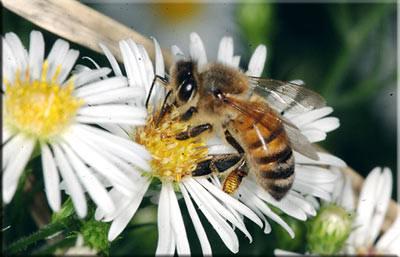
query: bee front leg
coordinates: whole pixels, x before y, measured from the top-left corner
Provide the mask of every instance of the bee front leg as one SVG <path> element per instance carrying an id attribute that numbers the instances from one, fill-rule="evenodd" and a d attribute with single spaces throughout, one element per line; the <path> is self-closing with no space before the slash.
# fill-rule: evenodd
<path id="1" fill-rule="evenodd" d="M 192 176 L 196 177 L 197 176 L 203 176 L 208 175 L 213 173 L 215 174 L 222 173 L 229 170 L 234 169 L 240 162 L 243 158 L 243 154 L 238 154 L 234 153 L 232 154 L 228 154 L 212 155 L 212 157 L 211 158 L 198 163 L 196 169 L 192 172 Z"/>
<path id="2" fill-rule="evenodd" d="M 185 140 L 190 138 L 195 137 L 208 130 L 210 130 L 212 129 L 212 125 L 208 123 L 207 123 L 192 127 L 191 127 L 187 130 L 176 135 L 176 139 L 179 140 Z"/>

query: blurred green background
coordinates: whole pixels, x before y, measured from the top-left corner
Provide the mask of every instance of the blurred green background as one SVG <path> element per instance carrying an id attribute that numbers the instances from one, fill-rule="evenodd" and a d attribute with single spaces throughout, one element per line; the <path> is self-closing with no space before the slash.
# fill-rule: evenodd
<path id="1" fill-rule="evenodd" d="M 393 170 L 397 181 L 396 131 L 397 103 L 396 77 L 397 65 L 396 3 L 387 3 L 349 4 L 345 3 L 335 4 L 234 3 L 202 4 L 106 4 L 102 1 L 84 1 L 90 6 L 126 24 L 144 35 L 157 37 L 162 47 L 168 47 L 174 43 L 187 50 L 190 31 L 197 31 L 204 40 L 210 59 L 215 56 L 221 36 L 229 35 L 235 37 L 235 53 L 242 55 L 241 65 L 245 68 L 252 52 L 259 43 L 267 44 L 268 54 L 264 76 L 282 80 L 302 79 L 310 87 L 321 94 L 334 109 L 333 115 L 339 118 L 341 123 L 340 129 L 328 134 L 327 138 L 321 145 L 339 157 L 364 176 L 375 166 L 388 166 Z M 3 233 L 3 247 L 11 242 L 36 230 L 37 226 L 31 217 L 29 209 L 32 205 L 32 195 L 20 191 L 9 206 L 3 209 L 3 227 L 13 225 Z M 295 241 L 288 241 L 287 234 L 275 225 L 270 235 L 265 235 L 253 224 L 247 223 L 254 240 L 252 244 L 238 232 L 241 241 L 240 254 L 271 254 L 274 247 L 296 250 L 304 248 L 303 238 L 300 231 Z M 125 231 L 122 238 L 111 245 L 111 254 L 153 254 L 157 243 L 157 230 L 155 225 L 133 226 Z M 19 35 L 27 47 L 31 29 L 38 29 L 44 32 L 46 42 L 48 46 L 56 39 L 55 35 L 44 31 L 15 14 L 3 9 L 2 14 L 3 34 L 12 30 Z M 215 254 L 228 254 L 227 250 L 212 228 L 205 226 Z M 200 252 L 200 247 L 190 221 L 186 221 L 193 252 Z M 74 45 L 84 55 L 90 56 L 101 64 L 108 65 L 104 57 L 87 49 Z M 147 215 L 153 216 L 157 210 L 147 201 L 142 204 Z M 304 232 L 303 224 L 289 219 L 293 226 Z M 40 180 L 33 190 L 40 191 L 44 187 Z M 41 179 L 40 170 L 33 168 L 31 172 Z M 139 214 L 135 219 L 136 224 L 142 222 Z M 41 162 L 36 162 L 31 167 L 39 167 Z M 182 207 L 183 217 L 188 217 L 185 213 L 186 209 Z M 393 193 L 395 197 L 397 185 Z"/>

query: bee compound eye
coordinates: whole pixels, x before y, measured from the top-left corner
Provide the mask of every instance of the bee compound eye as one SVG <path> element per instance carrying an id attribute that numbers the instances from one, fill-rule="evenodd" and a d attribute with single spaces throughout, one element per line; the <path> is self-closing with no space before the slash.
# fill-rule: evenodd
<path id="1" fill-rule="evenodd" d="M 190 100 L 196 89 L 196 84 L 194 80 L 190 79 L 188 80 L 186 80 L 179 89 L 178 95 L 180 100 L 184 102 L 186 102 Z"/>

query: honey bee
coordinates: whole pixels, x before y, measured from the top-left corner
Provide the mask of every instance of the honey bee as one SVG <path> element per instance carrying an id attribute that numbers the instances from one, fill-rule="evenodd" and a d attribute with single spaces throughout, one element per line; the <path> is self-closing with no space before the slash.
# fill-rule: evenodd
<path id="1" fill-rule="evenodd" d="M 166 108 L 173 105 L 177 108 L 183 121 L 190 121 L 193 125 L 187 130 L 175 136 L 179 140 L 184 140 L 191 137 L 195 137 L 206 132 L 222 137 L 237 150 L 238 154 L 230 154 L 220 155 L 198 164 L 192 175 L 197 176 L 202 176 L 217 172 L 227 172 L 223 185 L 223 190 L 231 195 L 236 191 L 244 177 L 250 173 L 255 176 L 256 182 L 277 200 L 282 199 L 292 186 L 295 174 L 295 165 L 293 149 L 312 159 L 318 159 L 315 149 L 298 128 L 282 116 L 286 112 L 292 113 L 321 107 L 325 105 L 325 101 L 320 95 L 297 84 L 264 78 L 249 77 L 235 68 L 219 63 L 210 63 L 199 72 L 196 61 L 189 60 L 179 60 L 171 69 L 169 81 L 164 80 L 169 91 L 165 103 Z"/>

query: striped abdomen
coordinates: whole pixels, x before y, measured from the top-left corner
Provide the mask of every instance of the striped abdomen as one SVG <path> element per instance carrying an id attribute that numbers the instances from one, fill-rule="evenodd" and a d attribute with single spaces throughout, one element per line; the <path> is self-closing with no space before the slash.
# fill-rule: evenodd
<path id="1" fill-rule="evenodd" d="M 258 117 L 256 115 L 252 116 L 241 114 L 229 123 L 230 130 L 235 138 L 240 143 L 246 154 L 246 160 L 250 169 L 256 176 L 258 183 L 272 195 L 275 199 L 279 200 L 284 197 L 291 187 L 294 179 L 294 158 L 287 135 L 281 122 L 274 112 L 266 107 L 264 114 Z"/>

